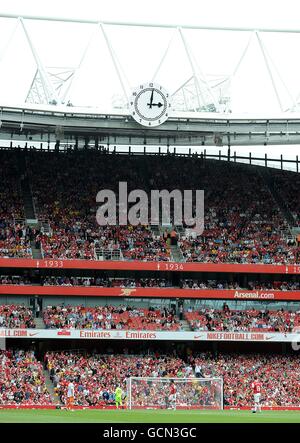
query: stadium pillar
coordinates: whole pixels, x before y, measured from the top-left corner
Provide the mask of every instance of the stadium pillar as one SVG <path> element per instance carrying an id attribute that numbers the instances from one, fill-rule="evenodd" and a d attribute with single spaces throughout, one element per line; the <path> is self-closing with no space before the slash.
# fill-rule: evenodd
<path id="1" fill-rule="evenodd" d="M 283 342 L 281 345 L 283 346 L 281 346 L 282 348 L 282 353 L 285 354 L 286 354 L 287 350 L 286 343 Z"/>
<path id="2" fill-rule="evenodd" d="M 88 136 L 85 136 L 84 141 L 84 149 L 87 149 L 88 148 L 89 140 L 90 140 Z"/>
<path id="3" fill-rule="evenodd" d="M 217 354 L 218 350 L 218 342 L 213 342 L 212 345 L 214 355 L 215 354 Z"/>

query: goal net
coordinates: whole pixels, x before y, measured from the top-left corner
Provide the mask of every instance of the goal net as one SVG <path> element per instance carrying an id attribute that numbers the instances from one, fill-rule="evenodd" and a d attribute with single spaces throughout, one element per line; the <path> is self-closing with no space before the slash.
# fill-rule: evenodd
<path id="1" fill-rule="evenodd" d="M 132 377 L 127 379 L 127 407 L 130 409 L 223 409 L 223 382 L 222 378 L 166 378 Z"/>

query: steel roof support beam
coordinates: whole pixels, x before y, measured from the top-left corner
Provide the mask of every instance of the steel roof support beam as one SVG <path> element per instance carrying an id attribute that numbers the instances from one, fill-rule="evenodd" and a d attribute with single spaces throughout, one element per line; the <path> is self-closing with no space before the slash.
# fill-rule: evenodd
<path id="1" fill-rule="evenodd" d="M 293 105 L 293 110 L 296 106 L 296 102 L 288 87 L 282 77 L 276 65 L 268 52 L 264 43 L 262 37 L 260 37 L 261 44 L 263 48 L 266 55 L 270 61 L 279 78 L 287 93 Z"/>
<path id="2" fill-rule="evenodd" d="M 37 83 L 38 82 L 40 82 L 39 73 L 39 72 L 37 69 L 33 79 L 30 87 L 25 100 L 26 104 L 28 101 L 30 104 L 31 100 L 31 97 L 33 97 L 33 103 L 35 103 L 37 102 L 35 98 L 34 97 L 38 96 L 38 103 L 43 104 L 44 101 L 41 96 L 39 90 Z"/>
<path id="3" fill-rule="evenodd" d="M 162 65 L 166 58 L 167 54 L 168 54 L 172 43 L 175 35 L 177 33 L 177 29 L 176 29 L 173 34 L 172 34 L 167 46 L 167 47 L 159 64 L 155 72 L 152 77 L 152 82 L 154 82 L 157 76 L 159 71 L 160 71 Z"/>
<path id="4" fill-rule="evenodd" d="M 24 22 L 23 18 L 20 18 L 20 22 L 33 56 L 38 70 L 44 91 L 45 95 L 45 97 L 55 100 L 57 104 L 61 104 L 61 102 L 52 85 L 48 77 L 48 75 L 41 61 L 29 35 Z"/>
<path id="5" fill-rule="evenodd" d="M 195 65 L 193 61 L 193 58 L 187 42 L 185 37 L 181 28 L 178 28 L 179 33 L 186 53 L 194 76 L 195 81 L 195 85 L 197 85 L 200 94 L 204 104 L 206 106 L 207 104 L 202 94 L 201 88 L 200 85 L 200 81 L 202 81 L 205 85 L 207 89 L 215 107 L 217 110 L 217 104 L 210 86 L 206 79 L 204 74 L 200 69 L 198 65 L 197 66 L 203 78 L 203 81 L 202 79 L 198 77 Z"/>
<path id="6" fill-rule="evenodd" d="M 69 83 L 68 87 L 67 87 L 62 99 L 64 102 L 68 102 L 70 99 L 70 91 L 74 82 L 74 80 L 78 78 L 79 73 L 83 63 L 85 59 L 92 42 L 95 36 L 96 32 L 98 28 L 98 23 L 97 25 L 94 29 L 83 52 L 80 60 L 78 65 L 75 69 L 73 76 Z"/>
<path id="7" fill-rule="evenodd" d="M 253 33 L 251 33 L 248 41 L 245 48 L 244 49 L 240 58 L 233 72 L 232 73 L 230 78 L 232 79 L 234 78 L 242 63 L 247 53 L 250 46 L 251 42 L 253 38 Z"/>
<path id="8" fill-rule="evenodd" d="M 18 18 L 16 22 L 16 23 L 12 32 L 9 38 L 0 55 L 0 64 L 3 58 L 4 58 L 5 54 L 9 47 L 14 37 L 16 32 L 19 25 L 20 20 Z"/>
<path id="9" fill-rule="evenodd" d="M 263 44 L 258 31 L 255 31 L 258 42 L 263 56 L 268 73 L 272 84 L 275 95 L 279 105 L 281 111 L 283 112 L 283 107 L 278 90 L 277 89 L 275 81 L 273 76 L 271 67 L 268 60 Z"/>
<path id="10" fill-rule="evenodd" d="M 193 77 L 198 101 L 199 109 L 200 111 L 201 105 L 200 98 L 201 96 L 202 104 L 206 106 L 207 104 L 202 93 L 199 83 L 194 64 L 190 53 L 184 36 L 181 29 L 179 27 L 178 30 L 185 50 L 193 75 Z"/>
<path id="11" fill-rule="evenodd" d="M 108 37 L 105 31 L 103 23 L 99 23 L 99 25 L 106 43 L 109 52 L 115 69 L 124 95 L 128 103 L 129 100 L 128 93 L 122 78 L 122 75 L 120 71 L 119 66 L 121 67 L 119 60 L 117 58 L 116 54 L 115 54 Z"/>
<path id="12" fill-rule="evenodd" d="M 268 28 L 262 27 L 262 28 L 240 27 L 232 27 L 200 25 L 180 24 L 163 23 L 131 22 L 109 21 L 102 21 L 100 22 L 104 25 L 135 27 L 143 27 L 166 28 L 174 29 L 179 27 L 183 29 L 217 30 L 222 31 L 245 32 L 257 31 L 261 33 L 300 33 L 300 28 L 295 29 L 295 28 L 290 29 L 286 28 Z M 23 19 L 27 20 L 47 21 L 88 24 L 98 24 L 100 20 L 94 19 L 83 19 L 64 17 L 28 15 L 22 15 Z M 16 19 L 20 17 L 16 14 L 0 13 L 0 18 Z"/>
<path id="13" fill-rule="evenodd" d="M 192 76 L 187 80 L 178 88 L 171 94 L 173 98 L 174 94 L 175 95 L 187 85 L 193 78 L 193 76 Z"/>

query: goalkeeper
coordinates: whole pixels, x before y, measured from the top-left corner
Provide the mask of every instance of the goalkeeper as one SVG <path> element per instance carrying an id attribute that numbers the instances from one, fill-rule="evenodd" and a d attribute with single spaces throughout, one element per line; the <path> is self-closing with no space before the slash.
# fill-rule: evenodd
<path id="1" fill-rule="evenodd" d="M 123 403 L 122 402 L 122 398 L 123 392 L 120 386 L 119 384 L 115 390 L 115 398 L 116 408 L 118 409 L 120 405 L 122 408 Z"/>

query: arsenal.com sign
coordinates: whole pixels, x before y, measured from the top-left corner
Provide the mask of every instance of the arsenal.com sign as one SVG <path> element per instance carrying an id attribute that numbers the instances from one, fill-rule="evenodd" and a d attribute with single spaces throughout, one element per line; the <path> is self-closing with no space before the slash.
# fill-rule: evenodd
<path id="1" fill-rule="evenodd" d="M 87 329 L 83 330 L 67 329 L 8 329 L 0 328 L 0 337 L 5 338 L 52 339 L 83 339 L 88 340 L 92 339 L 103 340 L 150 340 L 189 341 L 233 341 L 256 342 L 300 342 L 300 334 L 296 332 L 292 333 L 250 332 L 225 332 L 203 331 L 196 332 L 190 331 L 175 332 L 161 331 L 101 330 L 93 330 Z"/>

